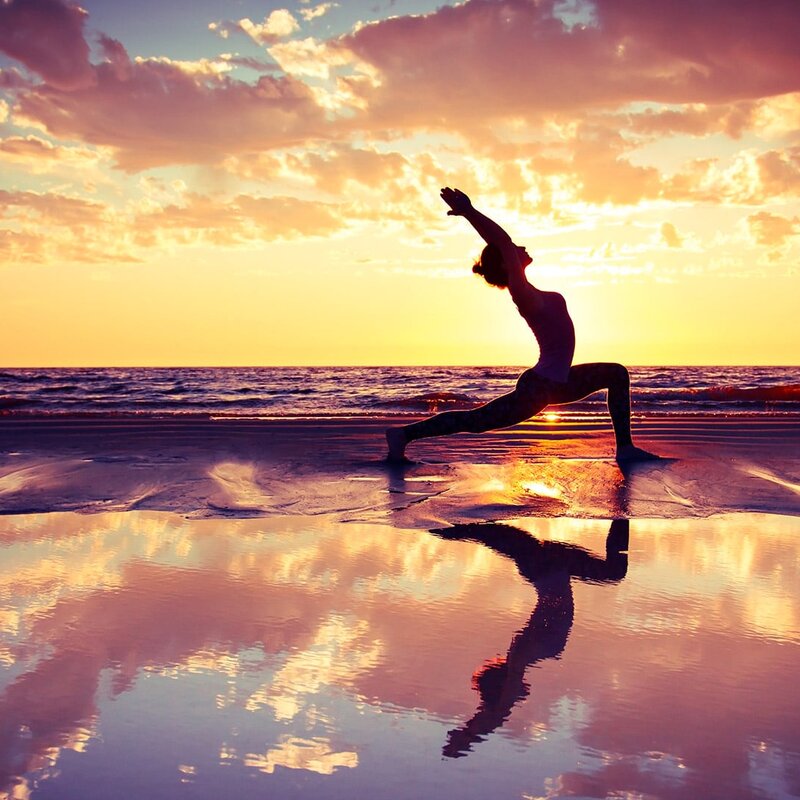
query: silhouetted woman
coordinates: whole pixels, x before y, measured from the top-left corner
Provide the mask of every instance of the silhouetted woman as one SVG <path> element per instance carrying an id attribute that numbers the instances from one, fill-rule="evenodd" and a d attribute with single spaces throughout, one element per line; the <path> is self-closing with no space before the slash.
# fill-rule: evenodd
<path id="1" fill-rule="evenodd" d="M 533 261 L 524 247 L 517 246 L 500 226 L 474 208 L 469 198 L 459 189 L 443 188 L 440 196 L 450 208 L 447 215 L 464 216 L 486 243 L 479 262 L 472 269 L 491 285 L 508 289 L 518 311 L 531 329 L 539 344 L 540 357 L 536 365 L 521 374 L 513 391 L 477 408 L 466 411 L 447 411 L 413 424 L 388 429 L 386 435 L 390 461 L 404 461 L 406 444 L 417 439 L 461 432 L 477 433 L 515 425 L 535 415 L 547 406 L 574 402 L 602 389 L 608 389 L 607 403 L 614 427 L 617 462 L 627 462 L 659 458 L 633 445 L 630 427 L 630 383 L 627 369 L 618 363 L 595 363 L 572 366 L 575 343 L 574 328 L 563 296 L 559 293 L 539 290 L 526 280 L 525 268 Z"/>

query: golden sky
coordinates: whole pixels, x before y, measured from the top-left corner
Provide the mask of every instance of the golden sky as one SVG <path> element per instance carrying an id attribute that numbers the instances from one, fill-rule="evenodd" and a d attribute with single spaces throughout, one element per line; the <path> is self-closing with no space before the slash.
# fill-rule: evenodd
<path id="1" fill-rule="evenodd" d="M 679 0 L 639 3 L 628 0 L 473 0 L 442 5 L 422 0 L 375 3 L 152 2 L 8 0 L 0 5 L 0 365 L 531 364 L 537 358 L 535 341 L 505 292 L 486 287 L 469 269 L 482 244 L 465 221 L 447 217 L 437 192 L 442 185 L 459 186 L 535 255 L 527 277 L 537 286 L 565 294 L 577 326 L 577 361 L 616 360 L 631 364 L 798 364 L 800 333 L 795 314 L 800 294 L 800 5 L 790 0 Z"/>

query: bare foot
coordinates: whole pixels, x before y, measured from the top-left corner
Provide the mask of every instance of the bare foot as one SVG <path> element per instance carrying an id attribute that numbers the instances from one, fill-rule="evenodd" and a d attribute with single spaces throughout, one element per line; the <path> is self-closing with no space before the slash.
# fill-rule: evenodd
<path id="1" fill-rule="evenodd" d="M 662 457 L 639 448 L 631 444 L 618 448 L 616 455 L 616 459 L 618 463 L 623 463 L 627 464 L 637 462 L 662 460 Z"/>
<path id="2" fill-rule="evenodd" d="M 392 462 L 402 462 L 406 461 L 405 452 L 405 448 L 407 444 L 407 439 L 404 431 L 402 427 L 390 427 L 385 432 L 388 448 L 387 461 Z"/>

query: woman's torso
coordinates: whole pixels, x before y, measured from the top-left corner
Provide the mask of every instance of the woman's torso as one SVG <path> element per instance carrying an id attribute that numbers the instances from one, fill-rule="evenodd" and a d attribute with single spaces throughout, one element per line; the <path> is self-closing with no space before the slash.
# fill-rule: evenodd
<path id="1" fill-rule="evenodd" d="M 559 293 L 541 291 L 530 286 L 532 293 L 526 302 L 516 303 L 519 311 L 533 332 L 540 349 L 540 357 L 533 369 L 535 373 L 561 384 L 567 380 L 575 350 L 575 336 L 574 327 L 563 296 Z"/>

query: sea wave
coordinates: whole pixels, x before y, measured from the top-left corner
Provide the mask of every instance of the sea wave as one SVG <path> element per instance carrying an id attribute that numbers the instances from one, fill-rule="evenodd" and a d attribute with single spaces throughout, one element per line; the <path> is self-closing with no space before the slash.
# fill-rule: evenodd
<path id="1" fill-rule="evenodd" d="M 0 415 L 7 416 L 120 414 L 141 416 L 200 414 L 219 416 L 318 416 L 395 414 L 412 416 L 454 409 L 469 409 L 511 391 L 521 367 L 409 367 L 293 368 L 158 368 L 4 369 L 0 374 Z M 655 367 L 631 369 L 633 413 L 800 413 L 800 368 L 720 367 Z M 598 392 L 576 403 L 559 407 L 559 413 L 607 414 L 605 392 Z"/>
<path id="2" fill-rule="evenodd" d="M 391 409 L 416 410 L 426 411 L 430 413 L 435 413 L 442 410 L 470 409 L 481 403 L 479 399 L 466 394 L 444 391 L 434 391 L 408 397 L 400 397 L 384 400 L 378 400 L 373 403 L 376 408 Z"/>

